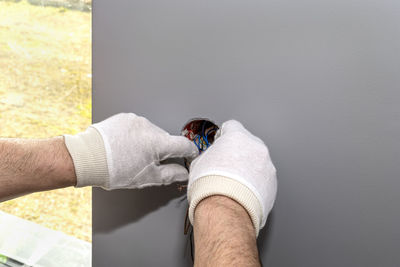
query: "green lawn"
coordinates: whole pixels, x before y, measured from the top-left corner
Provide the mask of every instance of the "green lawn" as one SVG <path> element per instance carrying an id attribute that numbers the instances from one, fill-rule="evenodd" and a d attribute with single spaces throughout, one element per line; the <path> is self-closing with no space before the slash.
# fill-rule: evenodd
<path id="1" fill-rule="evenodd" d="M 76 133 L 85 129 L 91 123 L 91 13 L 51 7 L 34 6 L 25 1 L 18 2 L 0 1 L 0 137 L 11 137 L 39 138 L 55 136 L 67 133 Z M 55 230 L 59 230 L 87 241 L 91 241 L 91 188 L 79 189 L 70 188 L 34 194 L 0 204 L 0 210 L 35 222 Z"/>

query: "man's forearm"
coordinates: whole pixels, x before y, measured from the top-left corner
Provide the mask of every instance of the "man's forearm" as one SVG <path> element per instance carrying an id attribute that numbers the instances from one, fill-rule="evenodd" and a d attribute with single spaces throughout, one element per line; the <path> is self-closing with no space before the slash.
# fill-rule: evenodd
<path id="1" fill-rule="evenodd" d="M 72 160 L 65 146 L 63 137 L 56 137 L 56 138 L 36 140 L 22 139 L 0 139 L 0 201 L 6 200 L 33 192 L 42 191 L 71 186 L 76 185 L 76 177 Z"/>
<path id="2" fill-rule="evenodd" d="M 221 196 L 212 196 L 201 201 L 196 208 L 195 212 L 194 223 L 195 257 L 195 266 L 260 266 L 260 264 L 256 242 L 256 237 L 254 228 L 251 220 L 245 209 L 235 201 L 227 197 Z"/>

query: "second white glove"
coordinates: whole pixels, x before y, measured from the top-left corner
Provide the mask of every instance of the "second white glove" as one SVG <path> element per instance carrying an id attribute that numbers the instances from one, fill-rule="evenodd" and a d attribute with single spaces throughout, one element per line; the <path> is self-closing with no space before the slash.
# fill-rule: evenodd
<path id="1" fill-rule="evenodd" d="M 191 163 L 188 190 L 189 212 L 189 217 L 192 223 L 194 219 L 194 212 L 197 204 L 205 198 L 215 195 L 223 195 L 231 198 L 238 202 L 247 210 L 255 228 L 256 235 L 265 224 L 267 217 L 274 204 L 277 191 L 277 183 L 276 170 L 271 160 L 269 152 L 267 147 L 262 140 L 252 134 L 237 121 L 232 120 L 224 123 L 218 132 L 214 144 Z"/>

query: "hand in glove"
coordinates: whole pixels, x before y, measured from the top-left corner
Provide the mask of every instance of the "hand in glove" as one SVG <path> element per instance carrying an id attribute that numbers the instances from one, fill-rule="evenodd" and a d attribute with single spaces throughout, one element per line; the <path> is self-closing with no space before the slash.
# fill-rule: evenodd
<path id="1" fill-rule="evenodd" d="M 190 220 L 193 224 L 195 208 L 200 201 L 207 197 L 214 195 L 223 195 L 231 198 L 241 204 L 248 212 L 252 220 L 257 236 L 259 231 L 265 224 L 268 215 L 273 206 L 277 190 L 277 185 L 276 170 L 270 158 L 268 149 L 261 139 L 254 136 L 237 121 L 232 120 L 224 123 L 217 134 L 216 139 L 213 145 L 191 163 L 188 188 L 189 216 Z"/>
<path id="2" fill-rule="evenodd" d="M 141 188 L 156 185 L 166 185 L 178 181 L 184 181 L 188 179 L 188 172 L 184 167 L 178 164 L 160 164 L 160 162 L 169 158 L 195 157 L 198 153 L 196 146 L 183 136 L 172 136 L 143 117 L 138 116 L 132 113 L 122 113 L 111 117 L 99 123 L 93 124 L 85 132 L 74 135 L 64 135 L 65 141 L 68 150 L 73 160 L 77 179 L 77 187 L 90 186 L 98 186 L 109 190 L 123 188 Z"/>

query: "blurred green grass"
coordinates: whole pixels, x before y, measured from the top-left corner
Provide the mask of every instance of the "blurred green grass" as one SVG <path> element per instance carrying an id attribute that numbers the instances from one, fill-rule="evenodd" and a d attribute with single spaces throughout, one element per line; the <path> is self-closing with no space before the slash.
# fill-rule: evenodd
<path id="1" fill-rule="evenodd" d="M 17 2 L 0 2 L 0 137 L 41 138 L 61 135 L 67 133 L 72 134 L 84 130 L 91 122 L 91 13 L 51 7 L 34 6 L 25 1 Z M 79 189 L 69 188 L 34 194 L 0 204 L 0 209 L 11 214 L 30 220 L 55 230 L 61 231 L 87 241 L 91 242 L 91 188 Z"/>

